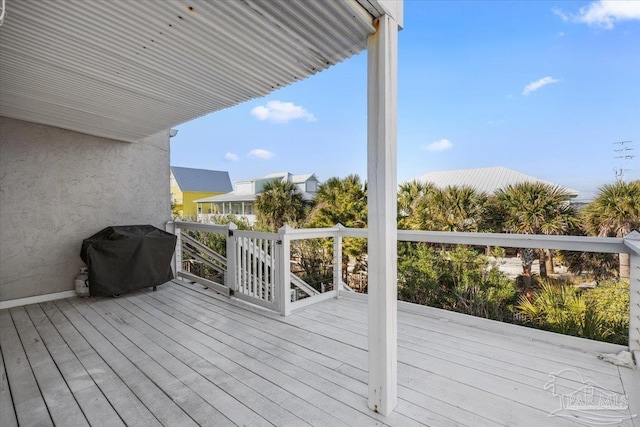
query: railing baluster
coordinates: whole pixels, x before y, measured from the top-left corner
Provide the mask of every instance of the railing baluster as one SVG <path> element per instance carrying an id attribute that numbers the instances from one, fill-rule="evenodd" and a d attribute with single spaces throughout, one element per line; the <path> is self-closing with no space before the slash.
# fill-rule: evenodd
<path id="1" fill-rule="evenodd" d="M 334 226 L 339 230 L 334 237 L 333 256 L 333 285 L 336 292 L 336 298 L 339 298 L 341 290 L 343 292 L 342 279 L 342 236 L 341 232 L 345 227 L 339 223 Z"/>
<path id="2" fill-rule="evenodd" d="M 280 244 L 277 252 L 278 254 L 278 262 L 277 267 L 281 270 L 278 279 L 278 284 L 277 291 L 280 314 L 287 317 L 291 311 L 290 307 L 291 303 L 291 295 L 290 291 L 291 287 L 290 264 L 290 237 L 287 233 L 290 227 L 286 224 L 278 230 L 280 237 Z"/>
<path id="3" fill-rule="evenodd" d="M 260 254 L 259 249 L 257 243 L 257 239 L 251 239 L 251 280 L 253 283 L 253 290 L 254 294 L 258 299 L 262 299 L 262 295 L 260 295 L 260 290 L 258 287 L 258 276 L 256 273 L 258 266 L 257 259 Z"/>
<path id="4" fill-rule="evenodd" d="M 238 292 L 238 283 L 236 259 L 237 253 L 237 240 L 235 233 L 237 226 L 231 222 L 227 226 L 228 228 L 226 244 L 227 264 L 227 268 L 225 284 L 228 288 L 234 292 Z"/>

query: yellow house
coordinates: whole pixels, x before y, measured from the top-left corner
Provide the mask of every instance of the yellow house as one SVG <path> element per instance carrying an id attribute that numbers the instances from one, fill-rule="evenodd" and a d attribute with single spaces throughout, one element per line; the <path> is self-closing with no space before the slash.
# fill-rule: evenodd
<path id="1" fill-rule="evenodd" d="M 174 214 L 183 219 L 196 219 L 197 215 L 197 207 L 196 200 L 230 192 L 232 189 L 232 185 L 228 172 L 172 166 L 170 168 L 170 186 L 172 209 Z"/>

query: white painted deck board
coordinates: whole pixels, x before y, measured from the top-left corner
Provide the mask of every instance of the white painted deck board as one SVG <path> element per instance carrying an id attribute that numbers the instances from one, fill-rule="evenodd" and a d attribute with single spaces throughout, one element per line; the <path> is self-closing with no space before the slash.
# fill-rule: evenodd
<path id="1" fill-rule="evenodd" d="M 14 408 L 5 368 L 4 359 L 1 350 L 0 352 L 0 413 L 2 416 L 3 425 L 10 427 L 18 426 L 15 410 Z"/>
<path id="2" fill-rule="evenodd" d="M 640 392 L 637 372 L 603 363 L 591 352 L 527 340 L 524 336 L 510 337 L 475 327 L 399 310 L 399 401 L 396 410 L 386 418 L 367 409 L 366 302 L 348 299 L 330 300 L 299 310 L 289 317 L 265 315 L 204 291 L 201 286 L 171 283 L 159 287 L 157 292 L 146 290 L 116 299 L 69 299 L 0 311 L 0 366 L 7 371 L 0 394 L 0 425 L 52 425 L 49 405 L 57 418 L 61 410 L 51 402 L 54 395 L 74 400 L 71 411 L 85 413 L 80 423 L 96 425 L 204 425 L 371 426 L 549 426 L 580 425 L 548 414 L 559 407 L 558 399 L 542 389 L 549 373 L 570 366 L 611 390 L 630 394 L 630 414 L 639 412 Z M 559 384 L 559 390 L 568 392 L 580 385 L 568 380 Z M 634 426 L 634 421 L 628 420 L 619 425 Z"/>
<path id="3" fill-rule="evenodd" d="M 69 301 L 78 302 L 74 299 L 66 300 L 56 301 L 56 304 L 67 317 L 87 340 L 100 356 L 127 385 L 137 397 L 163 425 L 198 425 L 172 401 L 170 397 L 147 376 L 100 332 Z"/>
<path id="4" fill-rule="evenodd" d="M 623 392 L 616 367 L 612 365 L 607 366 L 597 359 L 596 354 L 588 354 L 589 362 L 586 367 L 576 360 L 572 352 L 563 349 L 555 350 L 562 361 L 556 362 L 540 357 L 530 357 L 532 353 L 523 353 L 513 348 L 502 348 L 493 346 L 490 341 L 478 342 L 469 340 L 468 335 L 472 335 L 475 341 L 475 333 L 464 328 L 456 330 L 449 330 L 446 335 L 437 331 L 436 327 L 453 329 L 457 326 L 448 322 L 434 325 L 432 329 L 426 329 L 403 323 L 398 326 L 403 333 L 399 338 L 399 346 L 431 356 L 445 358 L 463 366 L 474 367 L 487 373 L 498 376 L 515 374 L 514 377 L 526 384 L 542 388 L 549 379 L 549 373 L 564 368 L 579 368 L 600 384 L 616 392 Z M 350 312 L 349 322 L 336 323 L 336 327 L 348 328 L 366 337 L 366 324 L 357 312 Z M 315 321 L 323 322 L 329 313 L 324 305 L 317 305 L 299 314 Z M 574 390 L 579 383 L 566 381 L 560 383 Z M 535 347 L 535 343 L 528 343 L 527 347 Z"/>
<path id="5" fill-rule="evenodd" d="M 78 404 L 51 357 L 47 349 L 29 317 L 24 307 L 10 308 L 10 312 L 37 382 L 54 424 L 61 425 L 89 425 Z"/>
<path id="6" fill-rule="evenodd" d="M 184 372 L 175 372 L 179 369 L 175 366 L 171 366 L 176 360 L 162 360 L 162 349 L 149 345 L 144 335 L 139 333 L 128 324 L 127 320 L 115 314 L 109 320 L 100 316 L 105 314 L 100 309 L 101 302 L 89 304 L 84 301 L 74 300 L 72 305 L 91 322 L 98 331 L 106 338 L 145 375 L 157 386 L 195 422 L 199 425 L 209 426 L 230 424 L 215 408 L 209 405 L 184 383 L 188 380 L 196 380 L 191 378 L 183 379 Z M 184 422 L 184 418 L 174 422 Z M 158 360 L 163 361 L 162 365 Z"/>
<path id="7" fill-rule="evenodd" d="M 116 427 L 125 425 L 87 372 L 46 316 L 42 309 L 39 305 L 34 304 L 25 307 L 28 314 L 53 360 L 90 425 L 108 425 Z"/>
<path id="8" fill-rule="evenodd" d="M 276 334 L 272 336 L 268 328 L 264 328 L 256 333 L 254 337 L 242 337 L 247 342 L 251 342 L 265 352 L 282 358 L 284 362 L 298 366 L 319 376 L 323 379 L 331 381 L 360 395 L 365 395 L 367 390 L 366 383 L 366 370 L 365 377 L 356 379 L 341 374 L 333 370 L 341 366 L 345 363 L 305 349 L 304 356 L 299 356 L 293 351 L 295 347 L 302 348 L 296 344 L 288 342 Z M 474 414 L 460 409 L 446 402 L 431 398 L 425 400 L 426 396 L 411 390 L 405 390 L 406 396 L 411 396 L 413 400 L 409 399 L 400 402 L 397 412 L 415 420 L 429 420 L 435 425 L 450 425 L 455 418 L 455 425 L 464 425 Z M 236 318 L 235 329 L 250 333 L 260 327 L 259 323 L 251 323 L 251 319 L 244 318 L 250 326 L 243 325 L 243 316 L 228 312 L 214 312 L 213 310 L 216 306 L 196 300 L 194 304 L 188 307 L 192 311 L 211 316 L 224 316 L 220 319 Z M 340 348 L 333 348 L 332 356 L 340 358 L 341 353 Z M 476 418 L 473 425 L 486 425 Z M 321 358 L 332 361 L 336 363 L 322 363 Z M 316 356 L 312 362 L 308 357 L 309 354 Z M 416 400 L 424 403 L 417 408 Z M 301 378 L 299 372 L 294 372 L 297 378 Z M 361 361 L 355 361 L 356 365 L 362 365 Z M 179 298 L 184 300 L 184 292 Z M 313 382 L 313 378 L 310 378 L 311 384 L 318 384 Z M 446 418 L 438 414 L 447 414 Z M 330 345 L 326 350 L 332 350 Z M 282 351 L 282 347 L 286 348 L 286 351 Z M 421 406 L 423 411 L 418 410 Z M 452 412 L 456 412 L 454 417 Z"/>
<path id="9" fill-rule="evenodd" d="M 403 370 L 401 365 L 416 368 L 418 372 L 422 371 L 435 373 L 449 382 L 456 382 L 458 389 L 465 385 L 474 389 L 470 397 L 482 403 L 482 408 L 490 409 L 485 416 L 491 415 L 493 420 L 508 425 L 512 425 L 517 422 L 512 417 L 518 416 L 517 425 L 529 425 L 534 426 L 540 424 L 532 420 L 546 415 L 553 406 L 556 402 L 556 398 L 547 393 L 539 393 L 540 390 L 519 381 L 501 377 L 461 365 L 441 357 L 425 357 L 414 351 L 399 346 L 399 371 Z M 366 349 L 366 336 L 347 331 L 331 324 L 325 323 L 321 325 L 321 333 L 330 338 L 344 342 L 351 342 Z M 301 316 L 294 321 L 303 328 L 318 328 L 318 320 L 302 320 Z M 551 419 L 544 424 L 548 425 L 568 425 L 568 420 Z M 424 387 L 432 387 L 432 382 L 420 381 Z"/>
<path id="10" fill-rule="evenodd" d="M 154 318 L 163 322 L 159 330 L 154 330 L 152 326 L 121 307 L 115 308 L 110 304 L 111 313 L 119 317 L 131 326 L 126 328 L 129 336 L 139 344 L 154 352 L 159 362 L 190 384 L 204 397 L 212 403 L 216 402 L 222 406 L 225 402 L 227 406 L 222 408 L 228 416 L 239 424 L 268 425 L 272 422 L 287 425 L 291 425 L 302 422 L 276 405 L 271 405 L 263 397 L 219 368 L 222 363 L 221 355 L 210 352 L 201 358 L 195 357 L 194 350 L 205 348 L 191 343 L 190 330 L 179 331 L 168 324 L 159 316 Z M 94 304 L 98 312 L 103 313 L 100 309 L 100 304 Z M 235 369 L 242 369 L 241 365 L 236 365 Z M 221 387 L 216 386 L 215 381 L 219 383 Z M 212 383 L 208 381 L 207 377 L 211 378 Z M 193 366 L 192 371 L 187 365 Z M 240 419 L 237 415 L 244 415 Z M 121 305 L 125 302 L 118 301 Z M 222 400 L 226 395 L 226 401 Z"/>
<path id="11" fill-rule="evenodd" d="M 411 425 L 411 420 L 397 414 L 386 419 L 369 411 L 360 405 L 362 397 L 366 391 L 366 383 L 359 383 L 363 388 L 354 393 L 345 393 L 344 377 L 338 375 L 331 378 L 335 384 L 326 383 L 327 375 L 321 377 L 316 370 L 324 367 L 318 367 L 286 351 L 278 350 L 272 347 L 271 353 L 265 351 L 266 342 L 260 341 L 244 334 L 249 329 L 242 329 L 242 324 L 234 323 L 226 334 L 222 331 L 208 325 L 227 320 L 228 316 L 213 318 L 208 318 L 212 312 L 204 308 L 199 311 L 197 306 L 184 306 L 184 313 L 197 313 L 201 321 L 208 324 L 198 327 L 220 342 L 226 342 L 231 347 L 239 350 L 250 359 L 245 359 L 243 355 L 236 353 L 232 354 L 236 360 L 244 360 L 254 366 L 256 371 L 265 374 L 271 374 L 269 380 L 284 385 L 306 399 L 310 404 L 317 404 L 328 412 L 340 417 L 344 420 L 353 420 L 362 425 L 373 422 L 369 417 L 374 416 L 387 423 L 394 425 Z M 331 397 L 337 393 L 342 396 L 341 401 L 352 405 L 351 409 Z M 149 293 L 145 296 L 163 301 L 162 293 Z M 242 341 L 238 340 L 232 336 L 239 333 L 243 334 Z M 254 361 L 259 361 L 269 366 L 256 365 Z M 279 372 L 286 374 L 289 378 L 278 375 Z M 176 308 L 175 302 L 171 302 L 171 307 Z M 440 424 L 445 425 L 446 420 L 442 419 Z M 325 368 L 325 372 L 335 372 Z M 277 334 L 277 329 L 270 332 Z M 422 410 L 414 408 L 414 412 Z M 255 345 L 248 345 L 249 341 Z M 423 416 L 430 415 L 425 412 Z"/>
<path id="12" fill-rule="evenodd" d="M 131 426 L 160 426 L 159 422 L 126 384 L 112 369 L 86 340 L 57 306 L 53 301 L 39 304 L 51 322 L 90 376 L 93 381 L 126 425 Z M 118 422 L 113 419 L 109 422 Z"/>
<path id="13" fill-rule="evenodd" d="M 296 412 L 305 411 L 313 412 L 314 408 L 308 405 L 319 405 L 330 409 L 323 418 L 329 421 L 329 426 L 332 422 L 345 424 L 339 419 L 333 420 L 329 412 L 343 415 L 343 419 L 349 419 L 354 417 L 361 420 L 361 425 L 375 425 L 374 420 L 335 401 L 328 399 L 312 387 L 306 386 L 299 380 L 286 374 L 270 366 L 276 363 L 277 359 L 270 360 L 271 364 L 264 362 L 258 358 L 262 350 L 244 343 L 244 338 L 239 340 L 231 335 L 243 335 L 233 324 L 228 324 L 226 332 L 216 330 L 186 313 L 194 313 L 186 306 L 181 313 L 173 313 L 173 317 L 188 323 L 199 332 L 194 338 L 214 352 L 211 357 L 215 359 L 217 364 L 225 367 L 249 386 L 282 404 L 289 404 L 288 399 L 297 400 L 295 396 L 303 397 L 306 401 L 300 401 Z M 139 305 L 149 310 L 160 310 L 175 309 L 176 305 L 163 305 L 158 294 L 149 294 L 140 297 L 141 301 L 135 303 L 145 302 L 149 305 Z M 181 334 L 187 332 L 180 324 L 175 324 Z M 272 384 L 278 384 L 283 390 L 273 390 Z M 155 311 L 154 317 L 163 316 Z M 231 366 L 229 362 L 236 363 L 240 366 Z M 285 364 L 282 368 L 288 368 Z"/>

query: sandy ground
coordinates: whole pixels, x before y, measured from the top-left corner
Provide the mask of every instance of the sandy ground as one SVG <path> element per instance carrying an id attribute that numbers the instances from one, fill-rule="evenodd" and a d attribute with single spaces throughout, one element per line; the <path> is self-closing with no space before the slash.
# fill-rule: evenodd
<path id="1" fill-rule="evenodd" d="M 521 259 L 516 257 L 502 258 L 497 258 L 489 257 L 491 262 L 496 262 L 500 271 L 504 273 L 510 278 L 515 278 L 522 273 L 522 266 Z M 537 259 L 532 266 L 532 274 L 540 274 L 539 262 Z M 554 270 L 554 274 L 566 274 L 567 272 L 566 267 L 560 267 L 556 266 Z"/>

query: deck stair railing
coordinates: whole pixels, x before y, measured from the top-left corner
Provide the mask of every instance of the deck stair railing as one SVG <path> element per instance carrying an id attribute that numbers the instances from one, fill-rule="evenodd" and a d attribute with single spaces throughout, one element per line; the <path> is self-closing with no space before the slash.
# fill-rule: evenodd
<path id="1" fill-rule="evenodd" d="M 275 233 L 263 233 L 237 230 L 234 224 L 224 225 L 213 225 L 175 221 L 168 224 L 168 230 L 175 233 L 181 242 L 181 228 L 226 235 L 227 252 L 225 284 L 216 283 L 182 271 L 182 262 L 173 263 L 177 277 L 199 282 L 221 293 L 238 297 L 285 315 L 296 309 L 330 298 L 339 296 L 341 292 L 350 291 L 342 280 L 342 238 L 368 238 L 368 229 L 346 228 L 340 225 L 330 228 L 308 229 L 293 229 L 285 225 Z M 623 238 L 572 236 L 526 235 L 512 234 L 449 232 L 398 230 L 398 241 L 421 242 L 450 245 L 464 245 L 484 247 L 551 249 L 572 251 L 621 254 L 626 252 L 630 256 L 629 349 L 634 353 L 636 360 L 640 360 L 640 234 L 636 230 Z M 312 287 L 291 275 L 291 241 L 321 238 L 333 238 L 333 289 L 323 293 L 313 294 Z M 176 249 L 175 260 L 181 260 L 183 250 L 192 255 L 189 251 L 197 247 L 187 238 L 186 248 L 180 243 Z M 222 270 L 224 257 L 215 257 L 205 251 L 206 255 L 201 257 Z M 312 296 L 296 301 L 291 301 L 292 286 Z"/>
<path id="2" fill-rule="evenodd" d="M 226 267 L 227 261 L 225 257 L 197 240 L 186 233 L 182 233 L 181 237 L 182 239 L 182 246 L 183 252 L 189 255 L 193 259 L 199 261 L 221 275 L 225 274 L 227 269 Z"/>
<path id="3" fill-rule="evenodd" d="M 222 280 L 216 277 L 199 275 L 185 269 L 183 262 L 174 262 L 175 275 L 179 278 L 199 283 L 225 295 L 235 297 L 277 312 L 281 312 L 280 307 L 288 303 L 284 297 L 278 299 L 278 292 L 285 293 L 275 285 L 283 280 L 284 269 L 275 268 L 279 258 L 285 256 L 280 247 L 283 239 L 280 233 L 263 233 L 239 230 L 235 224 L 217 225 L 178 221 L 167 223 L 167 229 L 178 236 L 175 260 L 180 260 L 184 256 L 213 270 Z M 197 231 L 224 236 L 226 241 L 226 257 L 189 235 L 185 230 Z M 290 295 L 296 295 L 292 299 L 297 300 L 299 295 L 305 297 L 314 297 L 321 293 L 289 270 L 290 286 L 286 292 Z M 288 246 L 286 252 L 291 252 Z"/>

